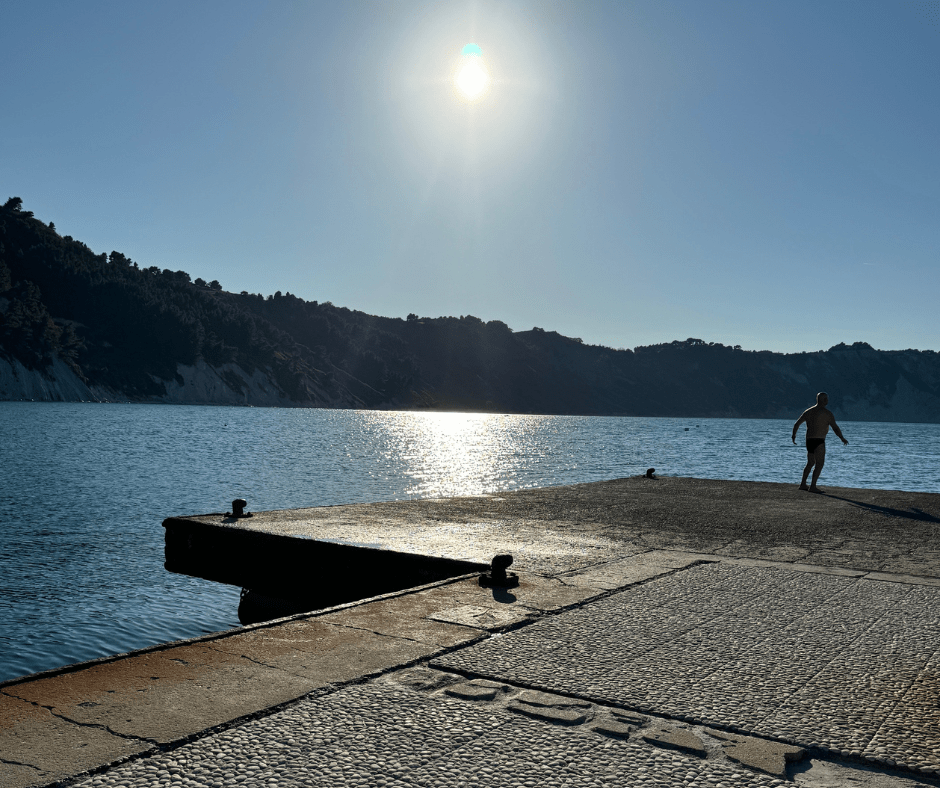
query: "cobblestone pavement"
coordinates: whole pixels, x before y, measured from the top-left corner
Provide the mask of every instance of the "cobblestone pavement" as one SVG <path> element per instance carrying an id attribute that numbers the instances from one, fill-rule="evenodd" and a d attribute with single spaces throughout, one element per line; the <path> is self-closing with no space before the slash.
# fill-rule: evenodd
<path id="1" fill-rule="evenodd" d="M 793 785 L 826 786 L 914 786 L 914 779 L 859 771 L 806 759 L 807 751 L 917 772 L 935 786 L 940 775 L 940 707 L 937 702 L 940 673 L 940 588 L 714 562 L 673 573 L 434 659 L 430 666 L 399 669 L 365 683 L 325 689 L 275 713 L 206 736 L 167 752 L 132 761 L 74 783 L 82 788 L 208 788 L 216 786 L 380 786 L 387 788 L 454 786 L 568 786 L 734 788 Z"/>
<path id="2" fill-rule="evenodd" d="M 583 728 L 574 729 L 440 695 L 430 696 L 384 682 L 350 687 L 323 697 L 304 700 L 292 708 L 208 737 L 169 753 L 126 764 L 78 783 L 83 788 L 140 788 L 156 786 L 206 787 L 225 785 L 262 786 L 366 786 L 401 787 L 518 786 L 526 788 L 543 786 L 651 788 L 655 786 L 688 786 L 692 788 L 761 788 L 788 784 L 780 779 L 737 767 L 719 758 L 698 757 L 624 738 L 613 738 Z"/>
<path id="3" fill-rule="evenodd" d="M 433 666 L 686 720 L 744 731 L 807 747 L 825 748 L 842 757 L 859 757 L 940 777 L 940 588 L 774 569 L 713 564 L 699 566 L 661 578 L 437 659 Z"/>

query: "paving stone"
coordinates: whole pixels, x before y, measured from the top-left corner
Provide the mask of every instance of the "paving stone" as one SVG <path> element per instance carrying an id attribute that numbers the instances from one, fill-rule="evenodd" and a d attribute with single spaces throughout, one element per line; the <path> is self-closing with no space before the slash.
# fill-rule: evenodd
<path id="1" fill-rule="evenodd" d="M 533 705 L 513 699 L 507 706 L 510 710 L 525 714 L 549 722 L 570 725 L 578 725 L 588 720 L 588 713 L 584 710 L 572 707 L 565 707 L 557 708 L 538 705 Z"/>
<path id="2" fill-rule="evenodd" d="M 427 690 L 435 690 L 443 688 L 461 681 L 460 677 L 452 674 L 421 667 L 414 667 L 388 674 L 385 678 L 389 681 L 418 691 Z"/>
<path id="3" fill-rule="evenodd" d="M 789 763 L 802 759 L 805 755 L 805 749 L 753 737 L 747 737 L 714 730 L 705 730 L 706 734 L 720 741 L 725 754 L 733 761 L 783 779 L 787 778 L 787 767 Z"/>
<path id="4" fill-rule="evenodd" d="M 703 757 L 707 756 L 707 751 L 701 739 L 690 732 L 685 730 L 659 726 L 655 726 L 641 732 L 642 738 L 651 744 L 661 747 L 678 750 L 688 754 Z"/>
<path id="5" fill-rule="evenodd" d="M 591 784 L 583 779 L 582 766 L 598 753 L 601 738 L 527 718 L 509 714 L 497 729 L 488 733 L 472 743 L 449 754 L 448 758 L 427 764 L 409 777 L 415 784 L 423 786 L 482 785 L 509 786 L 523 779 L 531 780 L 533 785 L 562 785 L 566 781 L 573 786 Z"/>
<path id="6" fill-rule="evenodd" d="M 576 725 L 584 722 L 589 718 L 592 704 L 584 701 L 532 690 L 525 690 L 509 701 L 506 708 L 546 721 L 561 724 Z"/>
<path id="7" fill-rule="evenodd" d="M 500 695 L 505 693 L 508 689 L 506 685 L 495 682 L 483 680 L 474 680 L 457 684 L 449 687 L 445 690 L 445 694 L 458 698 L 469 700 L 481 700 L 490 701 L 495 699 Z"/>
<path id="8" fill-rule="evenodd" d="M 640 727 L 646 724 L 650 718 L 637 713 L 618 709 L 609 709 L 608 712 L 612 718 L 621 723 Z"/>
<path id="9" fill-rule="evenodd" d="M 616 719 L 604 718 L 600 718 L 591 723 L 590 728 L 598 733 L 617 738 L 626 738 L 636 730 L 637 726 L 618 721 Z"/>
<path id="10" fill-rule="evenodd" d="M 475 605 L 461 605 L 456 607 L 441 610 L 430 615 L 431 620 L 451 623 L 481 629 L 498 629 L 523 620 L 530 616 L 532 612 L 525 608 L 515 606 L 504 609 L 497 609 Z"/>
<path id="11" fill-rule="evenodd" d="M 520 702 L 533 706 L 544 707 L 567 707 L 588 708 L 591 704 L 585 701 L 533 690 L 525 690 L 517 696 L 516 700 Z"/>

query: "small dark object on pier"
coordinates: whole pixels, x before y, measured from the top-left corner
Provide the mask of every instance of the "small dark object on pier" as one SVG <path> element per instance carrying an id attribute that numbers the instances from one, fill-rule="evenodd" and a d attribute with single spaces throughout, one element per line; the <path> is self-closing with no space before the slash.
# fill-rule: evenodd
<path id="1" fill-rule="evenodd" d="M 479 584 L 483 587 L 490 587 L 511 588 L 519 586 L 519 580 L 517 574 L 505 571 L 513 562 L 513 557 L 509 554 L 499 554 L 492 559 L 490 571 L 481 575 L 479 579 Z"/>
<path id="2" fill-rule="evenodd" d="M 655 468 L 648 468 L 646 472 L 645 476 L 650 479 L 654 479 L 656 478 L 654 474 L 655 470 Z"/>
<path id="3" fill-rule="evenodd" d="M 247 500 L 240 498 L 232 501 L 232 511 L 229 516 L 236 518 L 252 517 L 252 513 L 246 513 L 244 510 L 247 505 Z"/>

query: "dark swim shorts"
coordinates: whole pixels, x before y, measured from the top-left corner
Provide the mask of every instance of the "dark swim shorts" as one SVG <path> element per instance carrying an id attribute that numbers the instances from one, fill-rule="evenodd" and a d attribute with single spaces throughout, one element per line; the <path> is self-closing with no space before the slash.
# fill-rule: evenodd
<path id="1" fill-rule="evenodd" d="M 821 445 L 825 443 L 825 438 L 806 438 L 806 448 L 808 453 L 814 453 L 817 448 Z"/>

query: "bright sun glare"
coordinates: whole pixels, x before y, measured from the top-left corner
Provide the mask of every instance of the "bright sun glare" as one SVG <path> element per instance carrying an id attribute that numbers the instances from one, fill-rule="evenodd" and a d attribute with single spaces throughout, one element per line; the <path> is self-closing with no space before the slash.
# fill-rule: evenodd
<path id="1" fill-rule="evenodd" d="M 470 43 L 465 46 L 461 53 L 461 62 L 455 77 L 455 85 L 459 93 L 465 100 L 472 101 L 479 99 L 485 95 L 490 82 L 489 75 L 482 61 L 482 50 L 478 45 Z"/>

